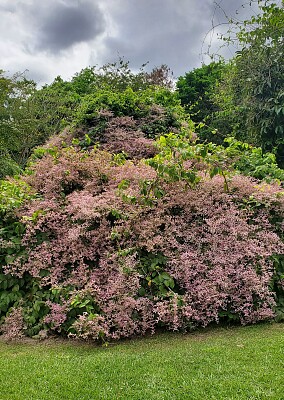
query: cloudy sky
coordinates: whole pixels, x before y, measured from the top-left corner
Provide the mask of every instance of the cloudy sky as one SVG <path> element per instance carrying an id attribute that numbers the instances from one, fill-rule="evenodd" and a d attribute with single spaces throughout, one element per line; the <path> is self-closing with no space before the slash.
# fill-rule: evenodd
<path id="1" fill-rule="evenodd" d="M 149 62 L 149 69 L 166 63 L 177 77 L 198 66 L 206 59 L 205 53 L 209 42 L 215 50 L 219 47 L 215 35 L 222 29 L 222 25 L 206 36 L 212 25 L 217 25 L 225 21 L 224 13 L 230 16 L 236 16 L 235 11 L 238 10 L 237 18 L 247 17 L 251 11 L 250 7 L 240 7 L 246 0 L 86 0 L 0 0 L 0 68 L 11 73 L 28 70 L 28 76 L 41 84 L 51 82 L 58 74 L 67 79 L 85 67 L 93 65 L 101 66 L 122 57 L 129 61 L 133 69 L 138 69 L 144 62 Z"/>

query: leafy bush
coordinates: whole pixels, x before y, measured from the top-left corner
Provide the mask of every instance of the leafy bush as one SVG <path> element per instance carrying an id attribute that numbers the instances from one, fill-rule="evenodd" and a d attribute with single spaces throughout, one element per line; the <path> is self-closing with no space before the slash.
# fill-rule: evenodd
<path id="1" fill-rule="evenodd" d="M 120 59 L 119 62 L 107 64 L 100 68 L 92 67 L 86 68 L 74 75 L 70 81 L 65 81 L 59 76 L 49 85 L 37 88 L 36 82 L 27 80 L 24 73 L 17 73 L 12 76 L 6 76 L 5 72 L 0 69 L 0 151 L 1 155 L 0 170 L 0 178 L 4 178 L 8 175 L 12 176 L 20 172 L 21 168 L 25 167 L 28 159 L 34 147 L 41 145 L 53 135 L 58 133 L 68 126 L 73 125 L 78 115 L 78 108 L 84 107 L 91 102 L 96 103 L 99 111 L 107 105 L 114 109 L 117 115 L 129 115 L 132 106 L 134 112 L 145 115 L 142 107 L 135 100 L 138 96 L 142 103 L 148 99 L 151 103 L 164 104 L 167 108 L 168 127 L 174 119 L 169 109 L 173 103 L 178 104 L 176 96 L 172 91 L 173 83 L 169 68 L 165 65 L 155 68 L 149 73 L 144 70 L 146 64 L 142 66 L 138 73 L 133 73 L 129 67 L 129 63 Z M 164 125 L 160 126 L 149 126 L 149 136 L 159 134 Z M 150 92 L 156 97 L 155 101 L 150 100 Z M 149 93 L 142 99 L 144 91 Z M 85 97 L 90 97 L 81 105 Z M 110 99 L 111 104 L 107 101 L 106 97 Z M 119 96 L 118 101 L 114 92 Z M 143 108 L 147 109 L 146 102 Z"/>
<path id="2" fill-rule="evenodd" d="M 66 129 L 59 135 L 54 135 L 45 146 L 35 149 L 30 159 L 31 162 L 41 157 L 47 152 L 55 152 L 58 147 L 69 145 L 78 146 L 83 150 L 89 150 L 95 145 L 100 145 L 100 148 L 116 154 L 121 152 L 127 158 L 133 159 L 152 158 L 157 152 L 154 143 L 151 139 L 167 134 L 172 131 L 178 131 L 183 123 L 184 113 L 175 94 L 168 90 L 154 87 L 141 92 L 134 92 L 130 87 L 122 92 L 114 92 L 108 89 L 99 91 L 85 96 L 77 110 L 77 115 L 72 128 Z"/>
<path id="3" fill-rule="evenodd" d="M 246 143 L 237 140 L 233 138 L 228 138 L 224 140 L 228 145 L 226 148 L 226 152 L 233 160 L 233 164 L 234 168 L 243 174 L 249 176 L 251 176 L 260 180 L 264 180 L 270 182 L 277 179 L 280 183 L 284 181 L 284 170 L 278 167 L 275 155 L 268 152 L 264 153 L 260 147 L 254 147 Z"/>
<path id="4" fill-rule="evenodd" d="M 24 256 L 25 252 L 25 247 L 22 243 L 22 237 L 25 231 L 25 226 L 15 214 L 15 211 L 26 201 L 34 197 L 29 186 L 24 181 L 18 180 L 12 180 L 8 181 L 0 181 L 0 286 L 1 290 L 0 305 L 0 322 L 15 304 L 20 304 L 23 298 L 29 289 L 30 278 L 27 274 L 20 276 L 13 274 L 5 273 L 5 267 L 19 256 Z M 18 315 L 15 310 L 15 315 Z"/>
<path id="5" fill-rule="evenodd" d="M 101 110 L 106 110 L 112 112 L 115 117 L 130 116 L 135 120 L 145 118 L 151 115 L 154 111 L 153 106 L 162 106 L 165 110 L 166 117 L 168 120 L 168 127 L 172 121 L 176 123 L 177 118 L 183 114 L 183 110 L 176 95 L 168 90 L 159 88 L 152 88 L 139 92 L 135 92 L 130 88 L 128 88 L 121 92 L 115 92 L 111 90 L 101 90 L 84 97 L 77 112 L 76 126 L 92 126 L 97 123 L 97 119 Z M 153 134 L 150 129 L 149 136 Z M 147 126 L 146 120 L 144 125 Z"/>
<path id="6" fill-rule="evenodd" d="M 178 181 L 159 178 L 162 196 L 156 196 L 154 202 L 143 202 L 143 181 L 156 181 L 159 171 L 141 161 L 114 162 L 113 155 L 98 149 L 84 151 L 79 147 L 59 147 L 55 153 L 46 153 L 32 166 L 29 175 L 23 178 L 41 197 L 30 197 L 16 203 L 19 207 L 13 217 L 23 227 L 19 234 L 19 251 L 13 253 L 13 258 L 2 262 L 3 274 L 9 281 L 9 295 L 16 292 L 18 297 L 12 298 L 2 315 L 7 315 L 4 330 L 16 319 L 22 327 L 22 332 L 27 335 L 41 335 L 43 331 L 52 331 L 63 335 L 106 340 L 153 332 L 159 327 L 188 330 L 224 319 L 239 321 L 244 324 L 272 318 L 281 308 L 283 293 L 282 261 L 283 243 L 284 196 L 278 186 L 258 184 L 249 178 L 239 176 L 231 177 L 229 191 L 225 191 L 223 178 L 217 175 L 212 180 L 204 177 L 202 171 L 194 188 L 181 177 Z M 5 245 L 11 236 L 1 239 Z M 16 310 L 21 309 L 22 321 Z"/>
<path id="7" fill-rule="evenodd" d="M 1 152 L 0 155 L 0 179 L 4 179 L 9 176 L 12 176 L 21 173 L 21 169 L 19 165 L 15 162 L 7 152 Z"/>
<path id="8" fill-rule="evenodd" d="M 283 272 L 283 241 L 284 195 L 276 181 L 284 177 L 271 154 L 263 155 L 258 149 L 232 139 L 224 146 L 195 142 L 194 123 L 184 118 L 184 112 L 175 94 L 168 89 L 149 86 L 144 91 L 122 86 L 118 78 L 116 91 L 106 85 L 94 92 L 84 86 L 87 79 L 92 87 L 97 83 L 89 70 L 82 79 L 75 79 L 68 85 L 58 79 L 57 83 L 63 92 L 76 83 L 76 100 L 81 91 L 85 94 L 74 108 L 69 108 L 68 121 L 74 124 L 52 138 L 43 146 L 35 149 L 22 178 L 0 182 L 0 323 L 3 334 L 37 336 L 43 337 L 50 332 L 98 340 L 110 340 L 154 331 L 159 328 L 188 330 L 224 319 L 238 321 L 244 324 L 283 316 L 284 281 Z M 240 176 L 240 171 L 255 178 Z M 270 184 L 260 182 L 264 177 Z"/>

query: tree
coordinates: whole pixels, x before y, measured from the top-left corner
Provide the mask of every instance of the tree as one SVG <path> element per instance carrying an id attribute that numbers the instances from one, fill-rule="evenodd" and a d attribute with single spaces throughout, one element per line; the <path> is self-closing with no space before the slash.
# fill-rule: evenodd
<path id="1" fill-rule="evenodd" d="M 187 113 L 189 113 L 192 120 L 197 123 L 203 123 L 204 125 L 199 131 L 199 138 L 203 140 L 218 141 L 219 143 L 223 139 L 213 135 L 212 130 L 216 127 L 212 125 L 212 115 L 218 110 L 218 106 L 212 99 L 216 84 L 221 78 L 222 74 L 226 68 L 226 63 L 219 61 L 221 62 L 213 62 L 208 65 L 202 65 L 202 67 L 195 69 L 178 78 L 177 85 L 177 90 L 179 98 Z"/>
<path id="2" fill-rule="evenodd" d="M 1 156 L 0 167 L 1 165 L 0 177 L 13 174 L 19 172 L 20 166 L 24 165 L 26 160 L 30 154 L 31 149 L 38 143 L 38 134 L 32 99 L 32 95 L 36 90 L 36 86 L 35 81 L 27 80 L 23 74 L 16 74 L 11 77 L 5 76 L 4 71 L 0 71 L 0 152 Z"/>
<path id="3" fill-rule="evenodd" d="M 235 22 L 235 26 L 238 30 L 237 37 L 240 48 L 227 70 L 223 81 L 219 86 L 219 92 L 216 97 L 216 101 L 222 112 L 218 115 L 219 121 L 230 118 L 235 137 L 248 141 L 254 145 L 261 146 L 263 151 L 271 151 L 275 153 L 279 164 L 284 167 L 284 65 L 283 61 L 284 49 L 284 13 L 283 2 L 277 4 L 273 1 L 258 1 L 261 13 L 240 24 Z M 228 35 L 225 40 L 231 41 Z"/>
<path id="4" fill-rule="evenodd" d="M 50 85 L 45 85 L 45 86 L 33 93 L 32 100 L 34 105 L 37 127 L 41 137 L 41 144 L 52 135 L 60 132 L 67 126 L 71 124 L 74 118 L 76 110 L 83 96 L 86 94 L 84 89 L 77 83 L 73 83 L 73 81 L 65 81 L 58 75 Z M 87 85 L 86 80 L 84 84 Z"/>
<path id="5" fill-rule="evenodd" d="M 220 62 L 213 62 L 208 65 L 204 65 L 189 72 L 184 75 L 179 77 L 176 85 L 181 103 L 190 114 L 195 122 L 199 122 L 205 119 L 216 107 L 211 99 L 211 93 L 214 88 L 216 81 L 220 79 L 224 64 Z"/>
<path id="6" fill-rule="evenodd" d="M 129 62 L 120 58 L 117 62 L 110 63 L 106 64 L 100 68 L 94 66 L 85 68 L 74 75 L 70 81 L 65 81 L 59 75 L 50 85 L 46 85 L 34 93 L 32 98 L 36 112 L 37 126 L 38 130 L 41 134 L 42 142 L 50 137 L 51 135 L 59 132 L 76 120 L 86 97 L 100 98 L 103 92 L 106 97 L 110 99 L 117 94 L 122 93 L 129 89 L 138 95 L 147 89 L 151 89 L 155 90 L 156 87 L 163 89 L 165 93 L 171 91 L 173 84 L 171 71 L 165 64 L 155 68 L 149 73 L 144 70 L 146 64 L 143 65 L 138 72 L 133 72 L 129 66 Z"/>
<path id="7" fill-rule="evenodd" d="M 150 87 L 156 86 L 171 90 L 173 89 L 174 85 L 173 76 L 172 72 L 168 66 L 164 64 L 158 67 L 154 67 L 149 73 L 145 69 L 148 63 L 143 63 L 138 72 L 133 72 L 130 67 L 130 62 L 126 61 L 122 58 L 119 58 L 119 60 L 115 62 L 106 64 L 97 71 L 96 76 L 96 85 L 98 88 L 107 87 L 115 91 L 123 91 L 129 87 L 134 91 L 139 91 L 144 90 Z"/>

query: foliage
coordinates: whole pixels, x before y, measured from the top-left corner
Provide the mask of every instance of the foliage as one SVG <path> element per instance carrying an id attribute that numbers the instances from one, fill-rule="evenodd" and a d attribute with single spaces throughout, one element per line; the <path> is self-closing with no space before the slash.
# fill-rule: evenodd
<path id="1" fill-rule="evenodd" d="M 40 153 L 51 152 L 57 147 L 68 144 L 79 147 L 83 150 L 91 149 L 94 145 L 113 153 L 121 153 L 127 158 L 135 159 L 148 158 L 156 154 L 154 143 L 151 139 L 170 132 L 178 130 L 184 122 L 184 112 L 176 95 L 166 89 L 153 87 L 143 91 L 135 92 L 130 88 L 120 92 L 114 92 L 108 89 L 100 90 L 84 97 L 73 118 L 73 126 L 66 129 L 60 134 L 52 137 L 48 144 L 35 150 L 31 160 L 41 157 Z"/>
<path id="2" fill-rule="evenodd" d="M 202 65 L 202 67 L 195 69 L 178 78 L 177 85 L 177 92 L 183 106 L 188 113 L 189 113 L 192 120 L 197 123 L 203 123 L 199 130 L 199 139 L 216 142 L 217 139 L 220 143 L 220 137 L 212 134 L 214 123 L 212 123 L 213 114 L 218 110 L 218 106 L 213 100 L 213 96 L 217 83 L 221 80 L 222 74 L 226 71 L 227 67 L 226 63 L 219 61 L 221 62 L 213 62 L 208 65 Z"/>
<path id="3" fill-rule="evenodd" d="M 19 207 L 25 200 L 32 197 L 29 186 L 22 180 L 18 179 L 10 180 L 4 180 L 0 181 L 0 211 L 2 218 L 14 209 Z"/>
<path id="4" fill-rule="evenodd" d="M 91 96 L 96 102 L 98 109 L 104 108 L 106 96 L 112 98 L 113 92 L 122 93 L 130 89 L 134 92 L 140 93 L 151 88 L 154 93 L 154 88 L 160 88 L 161 92 L 156 94 L 151 104 L 155 102 L 168 106 L 166 118 L 169 126 L 174 117 L 169 109 L 174 101 L 175 96 L 172 92 L 173 85 L 170 69 L 165 65 L 155 68 L 150 72 L 145 71 L 146 64 L 142 66 L 138 73 L 131 72 L 129 63 L 120 58 L 118 62 L 107 64 L 100 68 L 89 67 L 74 75 L 70 81 L 65 81 L 59 76 L 50 84 L 38 89 L 35 82 L 26 79 L 24 74 L 16 74 L 9 78 L 0 69 L 0 154 L 1 158 L 0 169 L 0 178 L 19 173 L 26 163 L 34 147 L 42 144 L 54 134 L 58 133 L 68 126 L 73 124 L 78 116 L 77 111 L 86 96 Z M 149 135 L 155 136 L 159 129 L 164 129 L 163 122 L 162 126 L 156 125 L 145 126 L 145 131 L 149 129 Z M 124 109 L 123 102 L 123 95 L 120 96 L 121 108 Z M 91 99 L 87 99 L 82 106 L 83 108 Z M 119 110 L 120 106 L 117 102 L 116 106 Z M 128 95 L 130 103 L 128 109 L 132 104 Z M 137 111 L 140 106 L 136 104 Z M 174 104 L 178 104 L 176 98 Z"/>
<path id="5" fill-rule="evenodd" d="M 137 73 L 133 72 L 130 67 L 130 62 L 120 57 L 118 61 L 106 64 L 95 73 L 96 77 L 95 81 L 96 89 L 103 88 L 110 88 L 114 91 L 124 91 L 128 88 L 132 88 L 133 91 L 142 91 L 151 87 L 158 87 L 170 90 L 174 87 L 172 72 L 167 65 L 163 64 L 158 67 L 154 67 L 149 73 L 145 69 L 148 63 L 142 65 Z"/>
<path id="6" fill-rule="evenodd" d="M 188 130 L 179 135 L 171 133 L 160 137 L 157 141 L 159 152 L 152 158 L 145 162 L 156 170 L 157 176 L 153 182 L 144 181 L 143 190 L 143 194 L 148 197 L 148 201 L 152 195 L 152 199 L 161 197 L 163 190 L 159 186 L 160 181 L 177 182 L 183 180 L 193 187 L 200 181 L 200 168 L 212 178 L 218 174 L 223 177 L 225 190 L 230 191 L 229 182 L 230 176 L 238 173 L 268 182 L 282 183 L 284 180 L 284 175 L 283 170 L 278 167 L 276 162 L 275 155 L 271 153 L 267 153 L 263 154 L 261 148 L 255 148 L 247 143 L 241 142 L 233 138 L 225 138 L 224 145 L 208 144 L 193 142 L 190 130 Z"/>
<path id="7" fill-rule="evenodd" d="M 13 216 L 22 226 L 18 252 L 13 252 L 13 257 L 1 261 L 4 275 L 25 283 L 23 289 L 10 291 L 18 296 L 7 303 L 5 329 L 21 306 L 24 334 L 32 336 L 48 331 L 98 340 L 110 340 L 154 331 L 161 326 L 171 330 L 188 330 L 224 319 L 240 320 L 244 324 L 271 318 L 275 315 L 276 305 L 270 282 L 274 279 L 279 291 L 283 282 L 282 277 L 276 279 L 271 258 L 283 253 L 283 225 L 284 199 L 278 186 L 264 186 L 244 177 L 231 177 L 229 191 L 225 191 L 223 177 L 202 178 L 203 173 L 196 170 L 197 181 L 189 185 L 183 176 L 159 175 L 159 171 L 141 161 L 115 161 L 112 155 L 96 148 L 91 151 L 75 146 L 67 147 L 59 146 L 56 151 L 46 152 L 30 169 L 24 179 L 39 196 L 26 200 Z M 162 193 L 158 196 L 155 192 L 153 202 L 143 202 L 143 181 L 154 182 L 158 178 Z M 172 135 L 160 139 L 167 156 L 172 145 L 172 158 L 179 140 Z M 205 144 L 192 146 L 191 153 L 204 151 Z M 2 238 L 2 248 L 8 248 L 11 234 Z M 208 150 L 203 155 L 199 153 L 200 161 L 212 156 Z"/>
<path id="8" fill-rule="evenodd" d="M 26 79 L 23 74 L 16 74 L 11 77 L 7 77 L 0 69 L 0 154 L 1 158 L 0 165 L 0 178 L 17 173 L 21 170 L 19 166 L 23 166 L 27 158 L 30 154 L 31 148 L 39 143 L 39 137 L 35 121 L 34 109 L 31 98 L 36 89 L 35 82 Z"/>
<path id="9" fill-rule="evenodd" d="M 1 170 L 0 178 L 4 178 L 10 176 L 16 175 L 21 173 L 22 171 L 20 167 L 15 160 L 13 160 L 7 149 L 1 149 L 0 154 L 0 172 Z"/>
<path id="10" fill-rule="evenodd" d="M 247 176 L 251 176 L 255 178 L 269 182 L 274 181 L 284 182 L 284 170 L 279 168 L 277 164 L 275 155 L 268 152 L 264 154 L 260 147 L 254 147 L 246 143 L 237 140 L 233 138 L 227 138 L 224 143 L 228 145 L 225 149 L 226 153 L 232 160 L 232 164 L 235 169 L 241 173 Z"/>
<path id="11" fill-rule="evenodd" d="M 198 171 L 202 165 L 204 172 L 208 173 L 211 178 L 216 175 L 222 175 L 225 181 L 226 190 L 229 190 L 227 178 L 237 173 L 255 178 L 260 181 L 271 182 L 282 184 L 284 180 L 284 176 L 283 169 L 279 168 L 277 164 L 275 155 L 271 153 L 263 153 L 261 148 L 253 146 L 245 142 L 239 141 L 232 137 L 225 138 L 223 145 L 217 145 L 213 143 L 200 143 L 187 139 L 187 135 L 178 135 L 173 133 L 161 137 L 157 140 L 159 153 L 154 157 L 146 162 L 157 170 L 158 175 L 164 179 L 169 179 L 173 181 L 185 180 L 194 185 L 199 181 L 198 175 Z M 188 164 L 189 159 L 192 164 Z"/>
<path id="12" fill-rule="evenodd" d="M 45 141 L 52 135 L 59 132 L 73 121 L 74 115 L 84 93 L 82 93 L 77 87 L 76 83 L 72 84 L 72 82 L 64 81 L 59 75 L 50 85 L 46 85 L 39 89 L 33 94 L 32 99 L 36 112 L 36 118 L 37 128 L 41 134 L 43 140 L 41 144 Z"/>
<path id="13" fill-rule="evenodd" d="M 25 253 L 25 249 L 21 242 L 25 229 L 24 225 L 17 217 L 14 213 L 25 201 L 34 198 L 29 187 L 24 181 L 18 180 L 10 181 L 0 181 L 0 286 L 1 290 L 0 305 L 0 321 L 8 314 L 8 318 L 6 322 L 7 330 L 11 329 L 11 335 L 24 334 L 17 329 L 17 324 L 14 326 L 14 320 L 22 322 L 17 309 L 12 309 L 11 314 L 11 324 L 15 327 L 9 329 L 9 311 L 14 304 L 20 304 L 27 291 L 31 295 L 29 286 L 34 284 L 31 279 L 27 274 L 21 277 L 14 275 L 4 273 L 4 269 L 7 264 L 14 261 L 17 256 L 23 256 Z M 33 298 L 32 303 L 37 299 Z M 5 333 L 5 325 L 3 329 Z"/>
<path id="14" fill-rule="evenodd" d="M 11 335 L 44 336 L 50 333 L 104 341 L 153 332 L 162 327 L 171 330 L 189 330 L 224 320 L 246 324 L 283 316 L 283 237 L 284 197 L 279 184 L 283 177 L 283 171 L 277 167 L 274 155 L 231 138 L 223 145 L 197 142 L 194 132 L 198 126 L 186 116 L 177 94 L 172 92 L 164 82 L 167 70 L 155 71 L 155 76 L 132 74 L 127 63 L 118 65 L 109 65 L 100 74 L 93 68 L 85 69 L 68 83 L 57 77 L 54 83 L 28 96 L 25 101 L 31 101 L 38 114 L 37 128 L 43 137 L 49 137 L 51 128 L 62 132 L 50 138 L 45 145 L 35 149 L 21 178 L 0 182 L 0 320 L 2 332 L 7 335 L 10 329 Z M 40 114 L 45 109 L 45 117 Z"/>
<path id="15" fill-rule="evenodd" d="M 124 91 L 118 92 L 107 90 L 101 90 L 96 92 L 96 93 L 85 96 L 77 112 L 77 125 L 88 125 L 97 117 L 100 110 L 107 110 L 112 112 L 114 116 L 130 116 L 136 119 L 145 118 L 150 112 L 154 105 L 164 107 L 168 113 L 175 113 L 182 114 L 183 110 L 179 105 L 179 101 L 175 95 L 166 89 L 160 89 L 152 88 L 139 92 L 135 92 L 130 88 L 128 88 Z"/>
<path id="16" fill-rule="evenodd" d="M 217 125 L 222 126 L 228 125 L 228 119 L 237 139 L 245 140 L 254 145 L 261 147 L 263 151 L 273 152 L 280 166 L 283 166 L 283 151 L 284 147 L 283 136 L 284 113 L 283 92 L 284 87 L 283 74 L 283 34 L 284 8 L 273 1 L 259 1 L 260 14 L 253 17 L 242 24 L 238 23 L 234 27 L 238 29 L 237 36 L 240 50 L 231 62 L 231 66 L 227 70 L 219 87 L 219 91 L 216 97 L 216 101 L 221 111 L 217 117 Z M 230 41 L 230 31 L 224 40 Z"/>
<path id="17" fill-rule="evenodd" d="M 155 68 L 149 73 L 144 70 L 146 64 L 141 67 L 138 73 L 132 72 L 129 66 L 129 63 L 120 58 L 117 62 L 106 64 L 100 68 L 92 67 L 85 68 L 80 72 L 75 74 L 70 81 L 64 81 L 59 75 L 51 85 L 46 85 L 34 94 L 33 99 L 37 113 L 38 128 L 46 140 L 53 134 L 60 131 L 77 120 L 90 102 L 97 104 L 97 110 L 106 108 L 112 109 L 111 104 L 113 99 L 114 113 L 128 106 L 123 102 L 123 94 L 119 97 L 119 93 L 128 93 L 129 109 L 132 104 L 129 94 L 131 91 L 136 93 L 136 97 L 142 96 L 144 91 L 154 87 L 160 88 L 165 100 L 164 103 L 172 88 L 172 82 L 169 68 L 165 65 Z M 129 115 L 129 112 L 122 115 Z M 161 100 L 156 104 L 161 104 Z"/>

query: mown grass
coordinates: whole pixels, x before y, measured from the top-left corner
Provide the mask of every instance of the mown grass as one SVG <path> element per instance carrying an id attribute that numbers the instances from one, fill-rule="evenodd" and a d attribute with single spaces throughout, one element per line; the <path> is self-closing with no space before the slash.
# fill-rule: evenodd
<path id="1" fill-rule="evenodd" d="M 256 326 L 212 329 L 185 335 L 179 334 L 161 334 L 151 337 L 126 341 L 106 347 L 92 345 L 50 341 L 39 343 L 10 343 L 0 342 L 0 400 L 64 400 L 131 399 L 135 400 L 212 399 L 284 399 L 284 324 L 269 324 Z"/>

